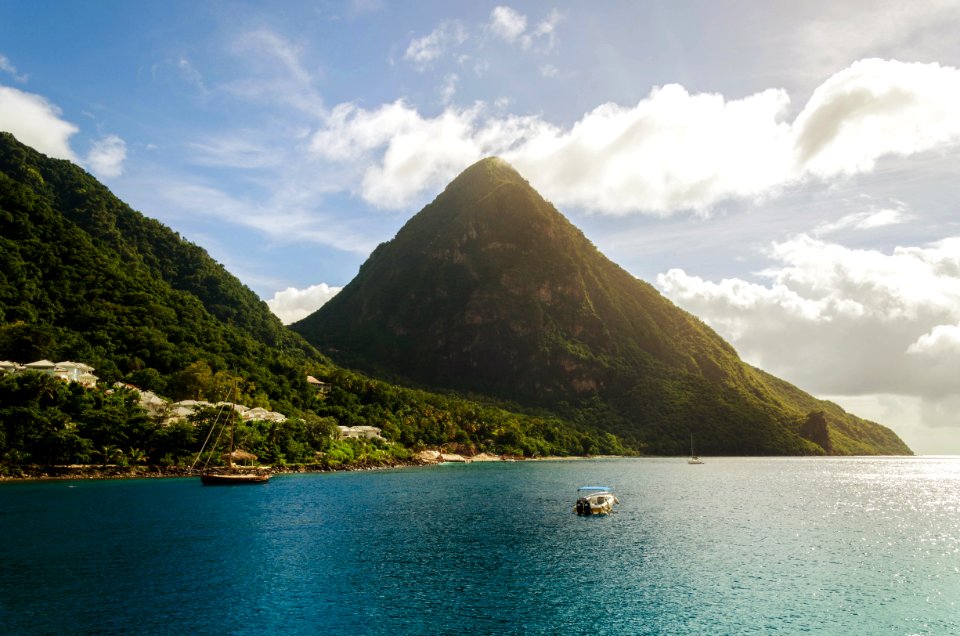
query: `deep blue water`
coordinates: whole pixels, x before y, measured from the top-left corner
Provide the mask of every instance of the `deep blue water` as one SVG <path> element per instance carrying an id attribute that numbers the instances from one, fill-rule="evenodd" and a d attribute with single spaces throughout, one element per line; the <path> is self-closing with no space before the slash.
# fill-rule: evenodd
<path id="1" fill-rule="evenodd" d="M 278 476 L 262 487 L 202 487 L 197 479 L 0 483 L 0 632 L 7 634 L 450 634 L 960 634 L 960 458 L 806 459 L 709 459 L 703 466 L 688 466 L 683 459 L 632 459 L 476 464 L 376 472 Z M 616 515 L 582 519 L 571 512 L 577 485 L 613 485 L 622 503 Z"/>

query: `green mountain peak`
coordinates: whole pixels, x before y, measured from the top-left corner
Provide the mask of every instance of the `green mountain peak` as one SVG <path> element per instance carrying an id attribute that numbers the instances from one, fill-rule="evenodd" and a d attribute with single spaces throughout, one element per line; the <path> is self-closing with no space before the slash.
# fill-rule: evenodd
<path id="1" fill-rule="evenodd" d="M 743 363 L 731 346 L 697 318 L 676 307 L 653 288 L 610 261 L 552 205 L 541 197 L 506 161 L 493 157 L 476 162 L 451 182 L 437 198 L 407 222 L 394 239 L 378 247 L 348 286 L 318 311 L 292 327 L 340 363 L 430 387 L 477 393 L 552 412 L 609 430 L 654 453 L 683 453 L 694 431 L 703 453 L 910 452 L 892 432 L 831 407 L 833 443 L 824 445 L 801 436 L 803 422 L 811 412 L 828 408 L 804 393 Z M 863 442 L 855 427 L 883 430 L 872 442 Z"/>

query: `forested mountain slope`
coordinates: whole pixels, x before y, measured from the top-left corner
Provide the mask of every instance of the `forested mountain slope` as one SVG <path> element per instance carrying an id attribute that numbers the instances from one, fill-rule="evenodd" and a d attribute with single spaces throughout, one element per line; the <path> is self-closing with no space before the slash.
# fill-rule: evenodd
<path id="1" fill-rule="evenodd" d="M 105 381 L 123 380 L 176 396 L 176 375 L 197 361 L 204 361 L 214 372 L 223 371 L 245 379 L 241 390 L 251 399 L 269 400 L 277 407 L 298 405 L 307 391 L 304 368 L 308 363 L 322 366 L 330 363 L 275 318 L 263 301 L 209 257 L 203 249 L 184 240 L 162 224 L 131 209 L 95 179 L 68 161 L 48 159 L 2 132 L 0 144 L 0 358 L 24 362 L 42 358 L 80 360 L 93 365 Z"/>
<path id="2" fill-rule="evenodd" d="M 849 415 L 743 363 L 733 348 L 702 322 L 606 258 L 564 217 L 504 161 L 492 157 L 470 167 L 400 230 L 395 239 L 376 248 L 353 281 L 318 311 L 292 327 L 336 361 L 389 377 L 406 378 L 426 386 L 476 392 L 552 410 L 570 419 L 595 423 L 651 453 L 684 453 L 693 432 L 704 454 L 910 453 L 891 430 Z M 810 418 L 821 411 L 836 445 L 811 431 Z"/>
<path id="3" fill-rule="evenodd" d="M 520 414 L 500 405 L 466 399 L 454 394 L 438 395 L 378 381 L 336 366 L 272 315 L 265 303 L 200 248 L 184 240 L 167 227 L 131 209 L 85 171 L 67 161 L 50 159 L 0 132 L 0 359 L 23 363 L 40 359 L 80 361 L 95 366 L 101 389 L 121 380 L 172 399 L 234 400 L 249 406 L 263 406 L 296 418 L 252 433 L 251 448 L 270 461 L 314 461 L 314 452 L 330 450 L 324 437 L 332 425 L 372 425 L 382 428 L 387 439 L 407 447 L 450 445 L 464 450 L 532 454 L 621 453 L 620 442 L 587 422 L 572 422 L 547 413 Z M 111 396 L 36 377 L 0 377 L 0 462 L 88 462 L 93 448 L 144 449 L 153 460 L 181 461 L 200 448 L 193 425 L 174 429 L 146 419 L 130 395 Z M 330 384 L 330 391 L 320 396 L 305 382 L 308 372 Z"/>

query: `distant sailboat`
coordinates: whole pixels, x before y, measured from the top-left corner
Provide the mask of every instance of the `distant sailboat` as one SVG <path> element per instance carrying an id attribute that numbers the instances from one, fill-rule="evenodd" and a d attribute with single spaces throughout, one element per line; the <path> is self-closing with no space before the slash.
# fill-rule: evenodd
<path id="1" fill-rule="evenodd" d="M 690 456 L 687 463 L 690 464 L 702 464 L 704 463 L 694 452 L 693 435 L 691 432 L 690 441 Z"/>
<path id="2" fill-rule="evenodd" d="M 221 456 L 226 462 L 226 468 L 203 469 L 200 475 L 202 485 L 231 485 L 264 484 L 271 478 L 268 470 L 258 467 L 245 467 L 236 465 L 233 461 L 255 461 L 258 456 L 234 448 L 234 429 L 237 415 L 232 405 L 223 404 L 219 413 L 195 461 L 194 467 L 200 458 L 221 415 L 227 409 L 230 428 L 229 451 Z M 219 434 L 217 440 L 213 443 L 215 448 L 219 439 Z"/>

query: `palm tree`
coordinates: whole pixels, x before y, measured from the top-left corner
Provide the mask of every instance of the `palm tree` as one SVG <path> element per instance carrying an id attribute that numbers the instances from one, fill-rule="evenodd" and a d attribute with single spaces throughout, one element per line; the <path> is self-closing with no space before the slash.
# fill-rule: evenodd
<path id="1" fill-rule="evenodd" d="M 122 463 L 125 458 L 123 451 L 119 447 L 109 444 L 101 447 L 102 448 L 98 451 L 102 460 L 102 465 L 105 469 L 106 465 Z"/>

